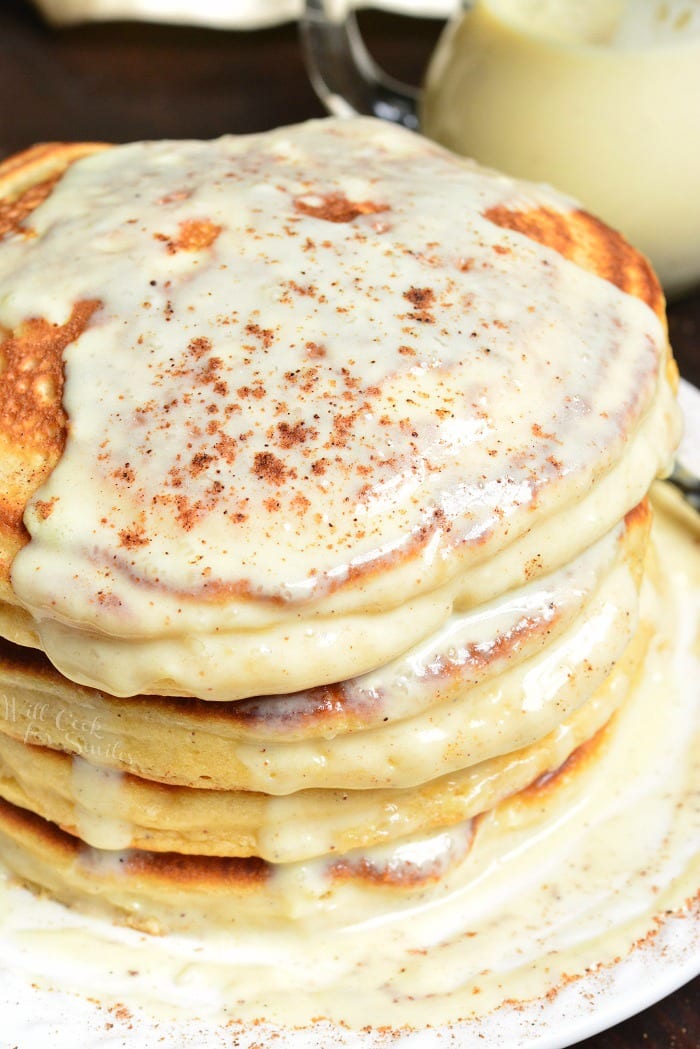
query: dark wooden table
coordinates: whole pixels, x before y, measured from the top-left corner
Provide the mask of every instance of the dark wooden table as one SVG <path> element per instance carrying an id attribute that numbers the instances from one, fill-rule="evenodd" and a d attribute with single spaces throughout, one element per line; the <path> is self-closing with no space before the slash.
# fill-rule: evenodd
<path id="1" fill-rule="evenodd" d="M 43 25 L 31 6 L 21 0 L 0 0 L 0 157 L 38 141 L 89 139 L 116 141 L 158 137 L 211 137 L 226 132 L 250 132 L 322 115 L 322 108 L 307 82 L 293 25 L 242 33 L 128 23 L 83 26 L 57 32 Z M 638 1016 L 579 1044 L 586 1049 L 700 1049 L 700 978 Z M 360 18 L 370 47 L 387 70 L 400 78 L 417 83 L 441 26 L 435 22 L 368 13 Z M 669 306 L 671 339 L 683 374 L 700 386 L 700 291 Z"/>

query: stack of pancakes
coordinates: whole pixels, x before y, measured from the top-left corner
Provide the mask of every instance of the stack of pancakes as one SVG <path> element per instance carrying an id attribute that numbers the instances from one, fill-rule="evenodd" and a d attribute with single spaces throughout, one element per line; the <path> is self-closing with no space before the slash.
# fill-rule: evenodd
<path id="1" fill-rule="evenodd" d="M 650 544 L 649 486 L 668 465 L 678 429 L 661 291 L 646 262 L 612 231 L 559 195 L 482 170 L 407 132 L 371 120 L 329 121 L 220 141 L 38 147 L 0 166 L 0 854 L 18 878 L 78 907 L 101 910 L 150 931 L 194 927 L 203 920 L 250 922 L 330 916 L 342 922 L 441 890 L 468 868 L 485 814 L 517 795 L 533 811 L 598 757 L 614 730 L 614 713 L 634 692 L 651 629 L 638 600 Z"/>

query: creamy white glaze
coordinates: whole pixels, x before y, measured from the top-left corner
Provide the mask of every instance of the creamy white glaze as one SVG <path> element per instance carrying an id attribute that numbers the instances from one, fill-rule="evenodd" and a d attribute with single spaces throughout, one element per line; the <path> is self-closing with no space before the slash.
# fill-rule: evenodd
<path id="1" fill-rule="evenodd" d="M 649 307 L 526 237 L 495 225 L 483 215 L 491 207 L 572 209 L 568 199 L 476 168 L 401 130 L 361 120 L 320 123 L 213 143 L 145 143 L 109 150 L 76 163 L 31 218 L 36 237 L 9 240 L 0 253 L 0 323 L 11 329 L 37 314 L 63 324 L 78 300 L 102 303 L 82 336 L 66 350 L 65 404 L 70 423 L 66 451 L 26 517 L 32 540 L 13 564 L 13 587 L 37 620 L 42 644 L 66 676 L 119 693 L 180 691 L 217 699 L 290 690 L 367 671 L 434 631 L 470 593 L 469 568 L 504 551 L 494 594 L 511 586 L 529 559 L 542 557 L 552 535 L 559 565 L 603 533 L 641 496 L 673 447 L 677 424 L 663 375 L 666 336 Z M 581 528 L 569 530 L 566 509 L 580 505 Z"/>
<path id="2" fill-rule="evenodd" d="M 641 936 L 654 935 L 670 909 L 681 909 L 700 887 L 698 807 L 698 631 L 700 627 L 700 568 L 697 545 L 677 522 L 657 524 L 660 596 L 646 589 L 645 614 L 652 614 L 659 629 L 635 695 L 620 716 L 609 746 L 571 793 L 559 793 L 557 804 L 523 824 L 517 805 L 499 809 L 481 832 L 449 895 L 326 935 L 321 929 L 293 932 L 276 929 L 156 939 L 88 920 L 0 883 L 0 965 L 39 985 L 56 984 L 109 1003 L 119 1001 L 151 1018 L 179 1017 L 183 1040 L 198 1030 L 191 1017 L 249 1022 L 262 1016 L 288 1027 L 321 1016 L 351 1024 L 437 1025 L 485 1015 L 505 999 L 523 1000 L 544 995 L 575 975 L 625 956 Z M 309 1046 L 333 1044 L 332 1039 L 312 1033 Z M 689 920 L 700 935 L 698 916 Z"/>
<path id="3" fill-rule="evenodd" d="M 81 839 L 90 842 L 93 847 L 116 850 L 128 847 L 132 838 L 133 829 L 129 820 L 124 818 L 122 798 L 122 774 L 114 770 L 98 767 L 76 755 L 72 760 L 72 782 L 75 801 L 76 832 Z M 95 804 L 95 795 L 99 795 L 99 802 Z"/>
<path id="4" fill-rule="evenodd" d="M 535 653 L 470 686 L 469 681 L 411 715 L 396 721 L 377 720 L 365 729 L 360 722 L 354 731 L 271 739 L 243 737 L 216 722 L 193 718 L 183 730 L 176 705 L 150 716 L 148 709 L 127 728 L 128 711 L 109 720 L 99 713 L 99 704 L 87 697 L 88 716 L 83 715 L 80 703 L 73 705 L 70 691 L 58 705 L 40 688 L 28 692 L 20 674 L 17 690 L 10 688 L 4 703 L 0 694 L 0 720 L 9 734 L 28 743 L 57 747 L 102 765 L 156 780 L 199 786 L 261 791 L 282 796 L 306 788 L 361 789 L 379 787 L 408 787 L 526 745 L 546 734 L 585 702 L 603 681 L 632 635 L 637 621 L 638 585 L 627 561 L 615 563 L 577 617 Z M 143 745 L 140 735 L 154 733 L 153 746 Z M 47 715 L 39 715 L 48 699 Z"/>

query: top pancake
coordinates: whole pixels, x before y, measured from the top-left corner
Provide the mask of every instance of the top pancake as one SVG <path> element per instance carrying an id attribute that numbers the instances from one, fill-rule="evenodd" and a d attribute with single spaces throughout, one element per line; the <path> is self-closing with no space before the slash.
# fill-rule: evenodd
<path id="1" fill-rule="evenodd" d="M 647 263 L 615 234 L 554 192 L 485 172 L 408 133 L 374 121 L 328 121 L 216 142 L 147 143 L 109 149 L 78 160 L 72 147 L 47 147 L 38 170 L 36 153 L 0 171 L 6 234 L 0 249 L 0 323 L 5 331 L 0 443 L 3 478 L 3 598 L 14 610 L 4 631 L 19 641 L 41 645 L 66 676 L 120 695 L 152 692 L 224 700 L 305 688 L 367 672 L 434 632 L 453 613 L 562 565 L 611 528 L 642 496 L 673 450 L 677 427 L 660 292 Z"/>

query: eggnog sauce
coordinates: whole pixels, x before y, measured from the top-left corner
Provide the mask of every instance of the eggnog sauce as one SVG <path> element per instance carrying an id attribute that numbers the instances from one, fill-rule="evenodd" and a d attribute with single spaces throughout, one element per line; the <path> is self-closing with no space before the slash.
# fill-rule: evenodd
<path id="1" fill-rule="evenodd" d="M 467 859 L 447 879 L 445 890 L 402 910 L 396 902 L 375 919 L 362 921 L 362 890 L 358 891 L 354 923 L 325 932 L 323 925 L 262 927 L 247 932 L 243 924 L 217 928 L 215 921 L 191 937 L 178 935 L 156 938 L 83 917 L 3 882 L 0 887 L 0 967 L 40 987 L 47 984 L 109 1002 L 122 1001 L 137 1016 L 179 1019 L 204 1015 L 213 1021 L 265 1019 L 285 1025 L 306 1024 L 319 1017 L 352 1025 L 439 1025 L 486 1014 L 506 999 L 518 1001 L 540 996 L 588 969 L 624 958 L 639 939 L 658 932 L 659 917 L 678 908 L 699 938 L 700 923 L 691 901 L 700 886 L 698 812 L 700 777 L 697 688 L 700 650 L 700 564 L 697 521 L 662 490 L 655 530 L 658 564 L 645 591 L 643 614 L 654 622 L 657 632 L 634 693 L 618 715 L 608 743 L 583 775 L 557 790 L 529 819 L 518 797 L 498 807 L 480 826 Z M 429 848 L 446 848 L 439 834 Z M 346 904 L 354 907 L 351 888 Z"/>

